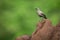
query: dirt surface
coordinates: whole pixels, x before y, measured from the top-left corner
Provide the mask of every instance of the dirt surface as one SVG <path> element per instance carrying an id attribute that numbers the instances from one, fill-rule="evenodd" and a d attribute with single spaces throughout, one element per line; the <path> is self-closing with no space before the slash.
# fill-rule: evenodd
<path id="1" fill-rule="evenodd" d="M 50 20 L 48 19 L 44 19 L 43 21 L 39 22 L 38 22 L 35 32 L 33 32 L 31 36 L 26 35 L 20 36 L 22 37 L 17 37 L 16 40 L 60 40 L 60 23 L 57 24 L 57 26 L 53 26 Z"/>

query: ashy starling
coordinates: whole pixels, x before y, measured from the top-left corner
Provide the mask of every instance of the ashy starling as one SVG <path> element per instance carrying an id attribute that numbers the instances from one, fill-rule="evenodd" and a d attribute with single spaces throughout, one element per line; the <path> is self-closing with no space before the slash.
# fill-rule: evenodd
<path id="1" fill-rule="evenodd" d="M 36 8 L 36 10 L 39 16 L 45 18 L 43 19 L 47 19 L 46 15 L 44 14 L 43 13 L 39 8 Z"/>

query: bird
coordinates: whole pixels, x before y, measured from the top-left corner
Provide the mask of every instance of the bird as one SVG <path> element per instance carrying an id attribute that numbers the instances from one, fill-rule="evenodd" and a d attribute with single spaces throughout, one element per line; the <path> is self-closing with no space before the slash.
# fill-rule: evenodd
<path id="1" fill-rule="evenodd" d="M 43 17 L 41 18 L 47 19 L 46 15 L 44 14 L 43 13 L 39 8 L 36 8 L 36 11 L 39 17 Z"/>

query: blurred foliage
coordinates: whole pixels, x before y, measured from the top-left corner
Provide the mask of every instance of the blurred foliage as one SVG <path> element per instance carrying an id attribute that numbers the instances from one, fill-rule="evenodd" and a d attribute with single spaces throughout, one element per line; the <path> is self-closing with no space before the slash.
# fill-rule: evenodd
<path id="1" fill-rule="evenodd" d="M 15 37 L 20 36 L 25 34 L 30 35 L 31 35 L 34 30 L 36 26 L 39 21 L 40 20 L 42 19 L 38 17 L 36 13 L 35 8 L 38 7 L 47 15 L 48 19 L 50 19 L 52 21 L 53 25 L 56 25 L 60 20 L 60 0 L 0 0 L 0 40 L 15 40 Z"/>

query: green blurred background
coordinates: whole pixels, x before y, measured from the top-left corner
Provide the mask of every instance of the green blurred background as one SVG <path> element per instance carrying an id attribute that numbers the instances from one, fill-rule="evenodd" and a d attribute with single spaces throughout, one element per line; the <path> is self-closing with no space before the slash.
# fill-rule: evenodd
<path id="1" fill-rule="evenodd" d="M 0 40 L 15 40 L 16 37 L 19 36 L 27 34 L 27 35 L 31 35 L 34 30 L 35 30 L 36 26 L 39 21 L 40 20 L 42 19 L 40 18 L 39 18 L 37 14 L 36 13 L 35 8 L 38 7 L 45 13 L 49 20 L 50 19 L 51 20 L 53 25 L 56 25 L 60 20 L 60 0 L 0 0 Z"/>

